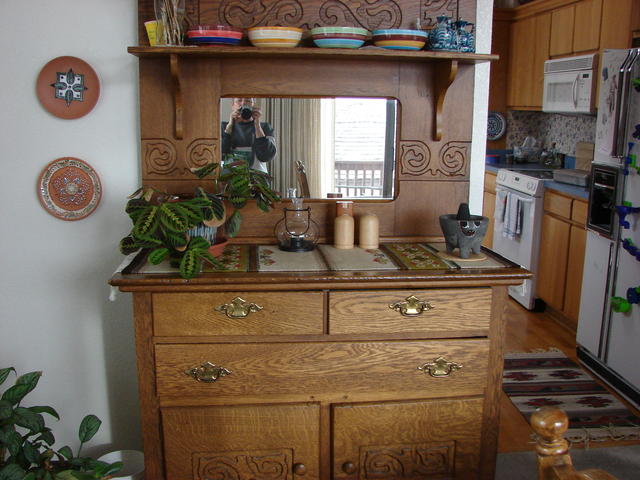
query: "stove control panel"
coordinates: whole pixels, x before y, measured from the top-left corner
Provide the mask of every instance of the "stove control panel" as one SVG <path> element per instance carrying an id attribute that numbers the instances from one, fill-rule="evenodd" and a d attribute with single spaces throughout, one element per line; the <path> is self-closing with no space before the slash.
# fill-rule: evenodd
<path id="1" fill-rule="evenodd" d="M 533 196 L 541 196 L 544 190 L 544 180 L 533 176 L 527 175 L 526 172 L 521 172 L 504 169 L 499 169 L 497 175 L 496 184 Z"/>

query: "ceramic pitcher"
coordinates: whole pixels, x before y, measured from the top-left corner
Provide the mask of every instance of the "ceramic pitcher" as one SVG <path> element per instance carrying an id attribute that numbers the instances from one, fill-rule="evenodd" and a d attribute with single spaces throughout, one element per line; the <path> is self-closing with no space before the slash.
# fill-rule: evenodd
<path id="1" fill-rule="evenodd" d="M 431 50 L 455 50 L 455 44 L 456 36 L 451 22 L 451 18 L 447 16 L 438 16 L 436 26 L 429 32 L 429 42 Z"/>
<path id="2" fill-rule="evenodd" d="M 475 38 L 474 33 L 475 27 L 473 23 L 462 20 L 458 20 L 455 24 L 455 29 L 458 42 L 457 47 L 458 51 L 465 53 L 471 53 L 475 52 Z"/>

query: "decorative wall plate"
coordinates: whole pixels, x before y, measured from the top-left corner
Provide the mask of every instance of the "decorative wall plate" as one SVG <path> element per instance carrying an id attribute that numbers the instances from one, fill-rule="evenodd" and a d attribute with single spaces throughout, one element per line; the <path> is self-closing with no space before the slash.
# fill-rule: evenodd
<path id="1" fill-rule="evenodd" d="M 100 201 L 102 192 L 99 177 L 93 168 L 85 162 L 79 159 L 71 157 L 63 157 L 53 161 L 44 168 L 39 178 L 37 187 L 39 199 L 44 208 L 52 215 L 63 220 L 79 220 L 91 214 L 97 207 Z"/>
<path id="2" fill-rule="evenodd" d="M 487 140 L 494 141 L 500 139 L 504 135 L 506 131 L 506 119 L 501 113 L 497 112 L 489 112 L 488 116 L 487 133 Z"/>
<path id="3" fill-rule="evenodd" d="M 68 56 L 62 56 L 52 60 L 43 67 L 37 79 L 36 88 L 37 95 L 43 107 L 53 115 L 65 119 L 73 119 L 81 117 L 89 113 L 97 103 L 100 92 L 100 86 L 97 74 L 89 64 L 79 58 Z"/>

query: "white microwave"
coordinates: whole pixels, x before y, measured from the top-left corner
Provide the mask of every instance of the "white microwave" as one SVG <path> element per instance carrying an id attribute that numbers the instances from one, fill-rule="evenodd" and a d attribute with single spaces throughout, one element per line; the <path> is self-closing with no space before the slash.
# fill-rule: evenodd
<path id="1" fill-rule="evenodd" d="M 597 54 L 570 57 L 545 61 L 544 70 L 543 112 L 548 112 L 578 114 L 590 114 L 595 113 L 595 107 L 597 60 Z"/>

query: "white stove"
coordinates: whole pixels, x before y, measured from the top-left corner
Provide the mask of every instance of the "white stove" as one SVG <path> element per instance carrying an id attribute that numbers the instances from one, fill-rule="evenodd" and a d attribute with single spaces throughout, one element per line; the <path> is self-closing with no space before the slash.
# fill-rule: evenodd
<path id="1" fill-rule="evenodd" d="M 496 181 L 496 200 L 494 218 L 493 248 L 497 253 L 531 271 L 535 275 L 532 279 L 524 281 L 522 285 L 509 287 L 509 294 L 526 308 L 531 309 L 535 308 L 536 290 L 536 278 L 535 274 L 538 268 L 539 249 L 543 210 L 544 183 L 546 179 L 552 178 L 552 172 L 543 170 L 518 170 L 498 169 Z"/>

